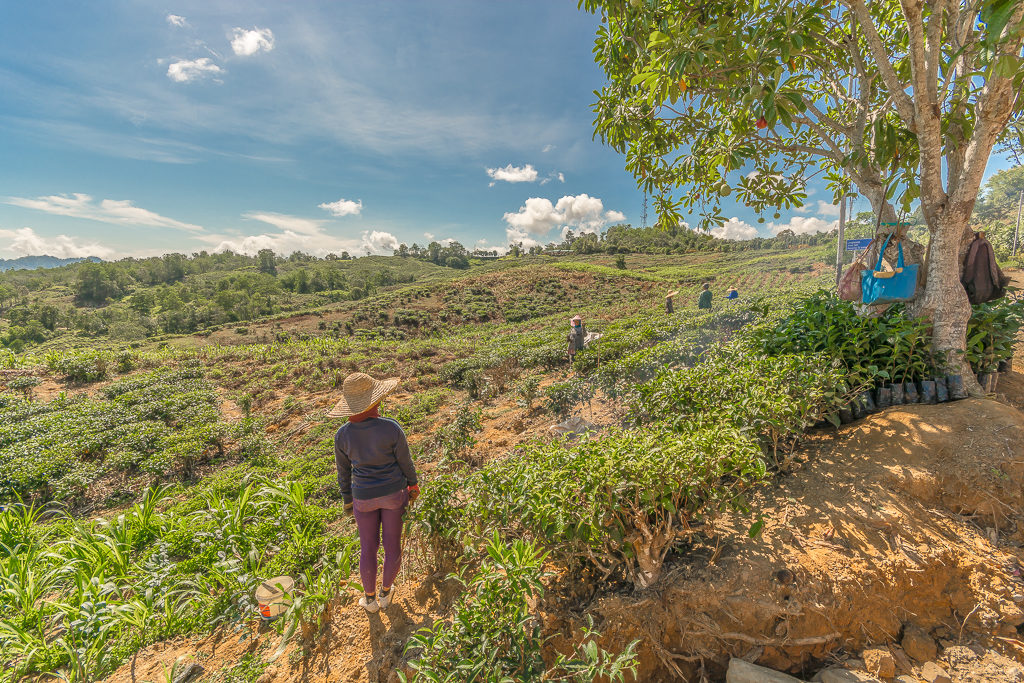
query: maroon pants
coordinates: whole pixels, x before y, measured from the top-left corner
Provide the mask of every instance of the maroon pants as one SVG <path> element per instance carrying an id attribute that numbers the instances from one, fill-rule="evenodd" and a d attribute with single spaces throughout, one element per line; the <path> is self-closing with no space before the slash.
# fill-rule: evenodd
<path id="1" fill-rule="evenodd" d="M 359 567 L 364 593 L 375 593 L 378 568 L 378 553 L 383 537 L 384 555 L 382 586 L 391 587 L 400 569 L 401 563 L 401 537 L 404 511 L 408 503 L 408 489 L 403 489 L 395 493 L 367 500 L 354 499 L 353 512 L 355 517 L 361 546 Z"/>

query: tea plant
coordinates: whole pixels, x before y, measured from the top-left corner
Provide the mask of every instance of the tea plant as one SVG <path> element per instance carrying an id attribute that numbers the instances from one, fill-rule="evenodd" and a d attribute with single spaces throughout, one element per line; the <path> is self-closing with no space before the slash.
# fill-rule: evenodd
<path id="1" fill-rule="evenodd" d="M 241 433 L 219 419 L 219 397 L 198 368 L 176 370 L 160 370 L 123 379 L 103 389 L 96 398 L 60 396 L 44 404 L 8 394 L 0 394 L 0 502 L 16 495 L 33 495 L 45 499 L 56 497 L 73 499 L 83 493 L 91 483 L 109 471 L 144 472 L 159 476 L 178 475 L 190 478 L 199 462 L 228 453 L 232 439 L 246 436 L 256 425 L 242 422 L 239 426 Z"/>
<path id="2" fill-rule="evenodd" d="M 792 353 L 823 353 L 838 360 L 852 383 L 880 384 L 884 382 L 920 380 L 932 376 L 936 370 L 930 347 L 929 325 L 925 320 L 908 318 L 902 305 L 893 306 L 877 317 L 861 316 L 850 302 L 840 300 L 832 293 L 822 291 L 803 299 L 773 327 L 767 328 L 760 333 L 761 347 L 769 354 Z"/>
<path id="3" fill-rule="evenodd" d="M 433 437 L 433 443 L 440 451 L 443 461 L 461 458 L 468 451 L 476 445 L 477 441 L 475 434 L 482 430 L 481 411 L 475 410 L 468 404 L 464 404 L 456 410 L 452 421 L 437 429 Z"/>
<path id="4" fill-rule="evenodd" d="M 533 412 L 534 404 L 538 397 L 539 389 L 539 378 L 535 376 L 531 376 L 520 381 L 517 386 L 518 404 L 523 407 L 529 412 Z"/>
<path id="5" fill-rule="evenodd" d="M 529 606 L 544 592 L 542 580 L 545 554 L 531 543 L 520 540 L 505 544 L 496 533 L 486 545 L 486 557 L 476 573 L 464 568 L 458 578 L 467 587 L 453 608 L 451 621 L 441 621 L 416 633 L 410 638 L 406 651 L 419 652 L 410 664 L 415 673 L 411 679 L 400 673 L 401 681 L 445 683 L 503 683 L 508 681 L 539 682 L 545 680 L 584 681 L 605 680 L 619 683 L 632 679 L 636 672 L 636 642 L 630 644 L 623 653 L 616 655 L 600 649 L 595 642 L 599 634 L 589 629 L 573 656 L 559 655 L 550 669 L 545 663 L 542 650 L 545 640 L 541 634 L 542 622 Z"/>
<path id="6" fill-rule="evenodd" d="M 1024 321 L 1024 303 L 1001 299 L 993 302 L 975 305 L 968 325 L 966 358 L 976 373 L 994 372 L 998 367 L 1000 362 L 1012 358 L 1017 335 Z"/>
<path id="7" fill-rule="evenodd" d="M 654 421 L 681 430 L 694 421 L 724 424 L 750 435 L 762 443 L 773 462 L 781 464 L 807 428 L 829 415 L 850 399 L 845 377 L 833 361 L 825 356 L 796 355 L 770 356 L 757 355 L 746 344 L 736 343 L 708 353 L 701 362 L 692 367 L 665 371 L 651 381 L 636 387 L 630 408 L 631 418 L 638 423 Z"/>
<path id="8" fill-rule="evenodd" d="M 427 536 L 441 537 L 443 543 L 469 546 L 499 530 L 505 537 L 531 539 L 551 552 L 553 558 L 573 568 L 592 567 L 602 577 L 618 576 L 645 587 L 657 579 L 663 561 L 678 538 L 685 537 L 691 521 L 723 507 L 743 507 L 741 489 L 766 475 L 767 468 L 758 444 L 732 427 L 697 425 L 683 432 L 654 428 L 620 432 L 574 446 L 562 443 L 527 446 L 511 457 L 489 464 L 464 478 L 457 490 L 450 481 L 446 495 L 425 498 L 415 511 L 416 519 L 430 522 L 421 526 Z"/>

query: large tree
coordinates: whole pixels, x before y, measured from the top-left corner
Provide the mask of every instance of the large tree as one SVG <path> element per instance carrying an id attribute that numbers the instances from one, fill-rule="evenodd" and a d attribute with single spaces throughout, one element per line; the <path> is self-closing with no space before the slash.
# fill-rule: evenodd
<path id="1" fill-rule="evenodd" d="M 595 134 L 627 157 L 626 165 L 643 189 L 652 194 L 663 224 L 676 223 L 684 213 L 697 217 L 702 228 L 722 223 L 721 199 L 730 194 L 763 214 L 803 205 L 808 181 L 817 174 L 826 178 L 836 200 L 856 188 L 885 222 L 893 222 L 917 200 L 928 226 L 927 246 L 910 245 L 911 260 L 922 261 L 921 290 L 911 310 L 932 320 L 935 348 L 957 369 L 965 368 L 962 356 L 970 307 L 960 281 L 960 257 L 969 236 L 968 223 L 992 149 L 1022 119 L 1024 0 L 580 0 L 580 6 L 602 15 L 594 55 L 609 79 L 596 104 Z"/>

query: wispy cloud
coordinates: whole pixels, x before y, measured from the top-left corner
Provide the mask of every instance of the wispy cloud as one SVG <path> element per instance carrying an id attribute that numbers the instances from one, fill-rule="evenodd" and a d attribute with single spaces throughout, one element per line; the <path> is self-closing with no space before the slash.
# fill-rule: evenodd
<path id="1" fill-rule="evenodd" d="M 361 200 L 353 201 L 342 198 L 334 202 L 318 204 L 318 207 L 327 211 L 336 216 L 357 215 L 362 213 L 363 205 Z"/>
<path id="2" fill-rule="evenodd" d="M 6 249 L 15 256 L 46 255 L 62 258 L 72 258 L 94 256 L 101 258 L 108 258 L 114 254 L 114 250 L 94 242 L 83 242 L 73 237 L 62 234 L 44 237 L 38 234 L 30 227 L 25 227 L 15 230 L 0 229 L 0 239 L 10 239 L 11 243 Z"/>
<path id="3" fill-rule="evenodd" d="M 326 229 L 327 221 L 271 212 L 246 212 L 242 218 L 259 221 L 278 228 L 279 232 L 269 232 L 252 235 L 234 235 L 212 234 L 203 235 L 198 238 L 213 247 L 214 252 L 228 250 L 252 255 L 263 249 L 271 249 L 276 253 L 284 255 L 299 251 L 321 256 L 330 253 L 339 254 L 345 250 L 353 254 L 391 254 L 400 242 L 392 233 L 374 229 L 362 231 L 359 237 L 344 237 L 333 234 Z"/>
<path id="4" fill-rule="evenodd" d="M 239 56 L 251 56 L 263 51 L 269 52 L 274 49 L 275 41 L 272 31 L 268 28 L 261 28 L 245 29 L 237 26 L 232 32 L 231 47 L 235 54 Z"/>
<path id="5" fill-rule="evenodd" d="M 840 213 L 840 208 L 839 204 L 835 204 L 821 200 L 817 200 L 817 213 L 824 216 L 834 217 L 838 217 Z"/>
<path id="6" fill-rule="evenodd" d="M 166 14 L 166 20 L 169 25 L 176 27 L 186 27 L 188 24 L 186 18 L 182 16 L 171 13 Z"/>
<path id="7" fill-rule="evenodd" d="M 202 232 L 204 227 L 175 220 L 136 206 L 130 200 L 120 200 L 104 199 L 96 203 L 90 195 L 79 193 L 68 195 L 54 195 L 39 197 L 35 199 L 12 197 L 6 198 L 6 204 L 40 211 L 51 214 L 80 218 L 116 225 L 139 226 L 169 228 L 193 232 Z"/>
<path id="8" fill-rule="evenodd" d="M 192 60 L 179 60 L 171 63 L 168 67 L 167 72 L 167 76 L 173 81 L 181 83 L 185 83 L 211 76 L 224 73 L 224 70 L 209 58 L 204 57 Z"/>
<path id="9" fill-rule="evenodd" d="M 290 215 L 270 212 L 246 212 L 242 217 L 263 222 L 285 231 L 289 231 L 311 235 L 316 235 L 320 234 L 325 221 L 321 220 L 304 218 Z"/>

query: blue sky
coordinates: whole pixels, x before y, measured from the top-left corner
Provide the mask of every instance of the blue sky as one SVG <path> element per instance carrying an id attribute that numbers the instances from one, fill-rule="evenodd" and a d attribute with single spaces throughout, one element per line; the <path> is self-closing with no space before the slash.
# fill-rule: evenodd
<path id="1" fill-rule="evenodd" d="M 594 230 L 622 221 L 641 224 L 642 197 L 617 154 L 592 139 L 590 104 L 602 79 L 591 53 L 597 18 L 578 11 L 573 0 L 389 2 L 147 2 L 127 0 L 76 3 L 36 0 L 5 5 L 0 39 L 0 257 L 34 254 L 119 256 L 220 249 L 366 253 L 388 253 L 395 244 L 454 238 L 469 246 L 502 247 L 511 239 L 545 243 L 567 229 Z M 804 210 L 758 228 L 763 235 L 787 226 L 807 230 L 830 224 L 836 213 L 820 189 Z M 726 211 L 738 218 L 721 230 L 722 235 L 750 235 L 757 216 L 735 205 Z"/>

